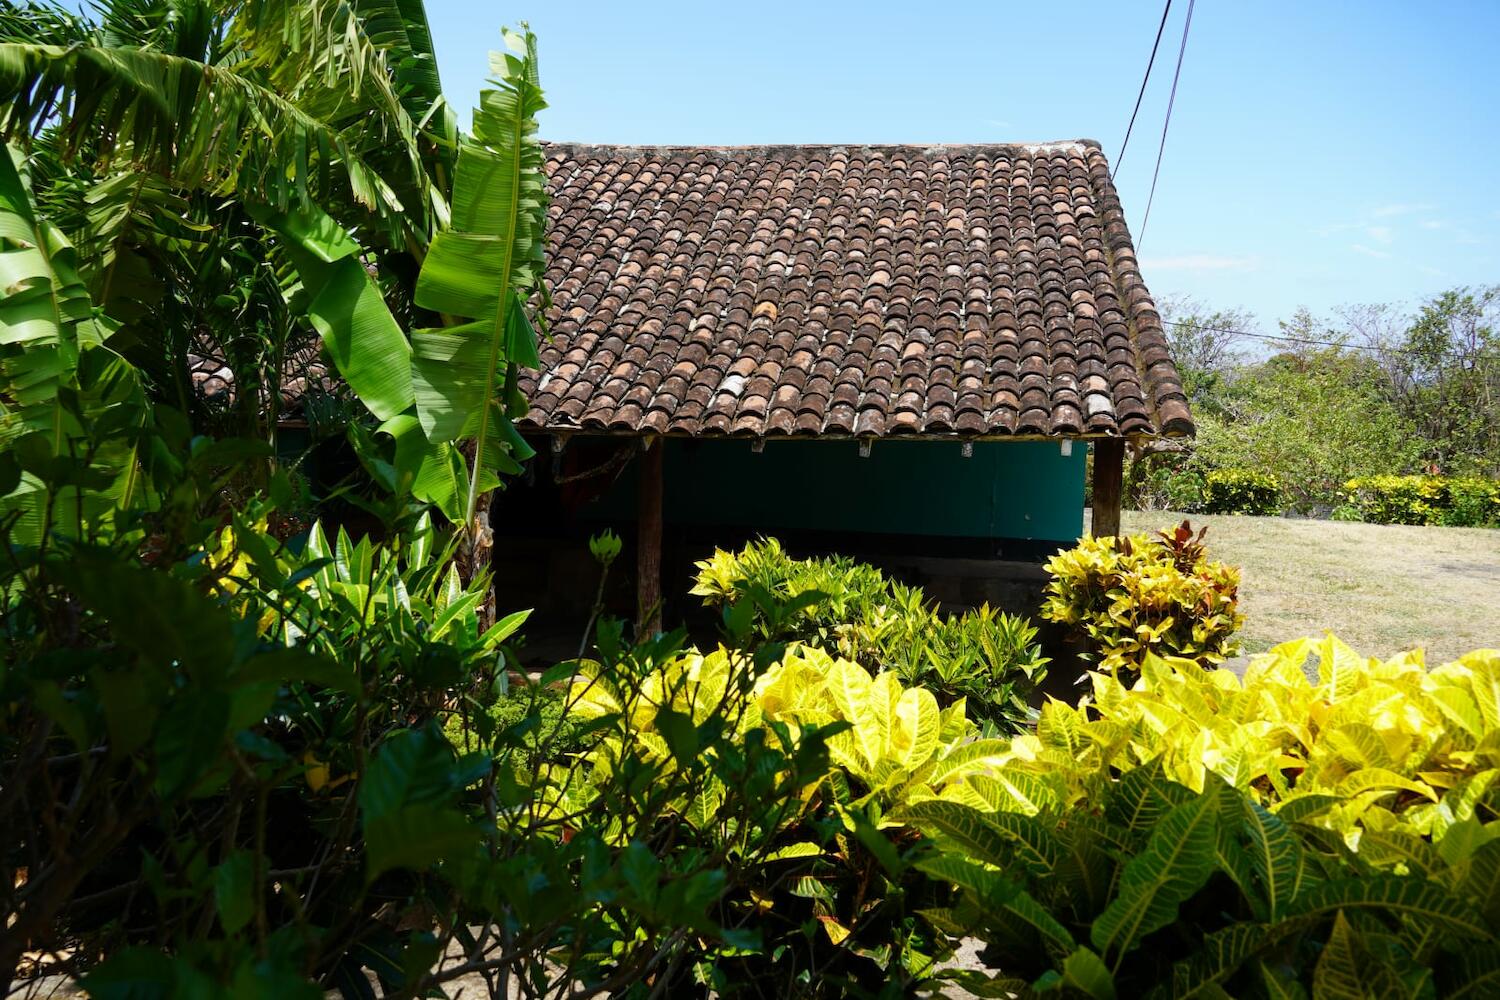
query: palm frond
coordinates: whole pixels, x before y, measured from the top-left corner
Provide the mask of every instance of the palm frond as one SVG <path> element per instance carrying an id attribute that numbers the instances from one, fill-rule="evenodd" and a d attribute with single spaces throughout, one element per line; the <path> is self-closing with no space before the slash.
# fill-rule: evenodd
<path id="1" fill-rule="evenodd" d="M 72 148 L 91 137 L 102 155 L 118 149 L 147 169 L 158 170 L 179 186 L 243 195 L 285 209 L 306 198 L 310 182 L 328 184 L 336 170 L 356 202 L 394 224 L 404 208 L 389 184 L 364 161 L 337 130 L 313 117 L 277 93 L 231 71 L 222 71 L 195 61 L 152 51 L 0 43 L 0 105 L 7 139 L 35 132 L 56 115 L 66 120 Z M 186 118 L 179 115 L 173 97 L 191 89 L 198 94 Z"/>
<path id="2" fill-rule="evenodd" d="M 402 17 L 422 30 L 401 33 L 389 30 L 390 17 L 377 8 L 368 15 L 343 0 L 288 3 L 284 0 L 250 0 L 236 14 L 230 33 L 236 72 L 256 78 L 294 102 L 305 113 L 338 129 L 350 146 L 392 186 L 413 221 L 409 227 L 422 245 L 447 219 L 447 204 L 438 186 L 430 179 L 418 138 L 419 116 L 408 109 L 420 108 L 423 117 L 429 108 L 416 94 L 402 67 L 413 67 L 419 58 L 406 45 L 425 42 L 427 61 L 435 61 L 420 2 Z M 424 95 L 428 104 L 442 95 Z"/>
<path id="3" fill-rule="evenodd" d="M 23 41 L 59 45 L 81 44 L 92 40 L 95 30 L 93 25 L 78 12 L 48 0 L 33 0 L 25 3 L 6 3 L 0 6 L 0 42 Z"/>
<path id="4" fill-rule="evenodd" d="M 353 6 L 373 44 L 386 53 L 395 76 L 396 88 L 407 113 L 420 129 L 431 135 L 443 151 L 444 163 L 450 166 L 456 152 L 457 120 L 453 106 L 444 98 L 435 51 L 424 6 L 420 0 L 354 0 Z"/>
<path id="5" fill-rule="evenodd" d="M 0 42 L 0 129 L 7 138 L 30 138 L 52 123 L 59 124 L 66 154 L 90 156 L 160 173 L 178 187 L 236 195 L 285 211 L 313 198 L 326 207 L 348 202 L 370 212 L 398 246 L 421 245 L 446 220 L 447 204 L 428 174 L 415 126 L 403 105 L 386 47 L 376 43 L 343 0 L 288 4 L 282 0 L 251 0 L 238 10 L 221 45 L 217 35 L 225 29 L 206 14 L 157 24 L 154 9 L 125 18 L 142 44 L 111 45 L 103 36 L 63 46 L 23 40 Z M 391 59 L 406 62 L 406 54 L 390 50 Z M 129 33 L 117 26 L 110 37 Z"/>

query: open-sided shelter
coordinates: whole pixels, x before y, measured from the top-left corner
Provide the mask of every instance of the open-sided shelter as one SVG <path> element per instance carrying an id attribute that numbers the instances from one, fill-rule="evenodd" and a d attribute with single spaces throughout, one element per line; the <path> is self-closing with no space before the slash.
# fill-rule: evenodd
<path id="1" fill-rule="evenodd" d="M 1076 538 L 1082 529 L 1086 450 L 1093 448 L 1094 532 L 1118 531 L 1122 456 L 1127 439 L 1193 434 L 1192 419 L 1157 310 L 1144 283 L 1109 168 L 1098 142 L 1079 140 L 1023 145 L 668 147 L 549 144 L 550 208 L 547 279 L 552 295 L 539 370 L 522 375 L 531 408 L 521 427 L 544 441 L 530 532 L 615 522 L 636 525 L 642 603 L 658 597 L 662 538 L 699 545 L 754 533 L 790 535 L 822 548 L 966 559 L 1034 558 Z M 502 501 L 525 504 L 524 489 Z"/>

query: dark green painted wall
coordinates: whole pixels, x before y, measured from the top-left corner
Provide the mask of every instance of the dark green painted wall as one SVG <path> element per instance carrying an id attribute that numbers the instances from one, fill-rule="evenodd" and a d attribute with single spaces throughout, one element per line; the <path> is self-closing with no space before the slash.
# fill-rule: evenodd
<path id="1" fill-rule="evenodd" d="M 1071 456 L 1063 456 L 1058 442 L 975 442 L 972 457 L 963 458 L 960 443 L 948 441 L 877 441 L 868 458 L 860 458 L 854 441 L 769 441 L 758 455 L 742 440 L 693 441 L 669 439 L 664 462 L 666 522 L 670 525 L 741 525 L 760 530 L 800 530 L 1064 541 L 1076 540 L 1082 529 L 1086 445 L 1075 441 Z M 633 516 L 635 491 L 634 462 L 606 496 L 581 514 L 586 517 L 621 518 Z"/>

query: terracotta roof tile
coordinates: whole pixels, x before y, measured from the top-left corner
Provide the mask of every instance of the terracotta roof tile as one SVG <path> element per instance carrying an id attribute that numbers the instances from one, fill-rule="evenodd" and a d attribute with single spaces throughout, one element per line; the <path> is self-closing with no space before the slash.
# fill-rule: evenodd
<path id="1" fill-rule="evenodd" d="M 551 195 L 547 273 L 552 300 L 540 371 L 523 372 L 521 385 L 533 404 L 522 425 L 531 429 L 570 430 L 593 426 L 618 431 L 685 434 L 956 434 L 970 435 L 1193 434 L 1194 426 L 1157 311 L 1141 276 L 1108 165 L 1097 143 L 1082 140 L 1034 145 L 950 146 L 623 147 L 551 144 L 547 148 Z"/>

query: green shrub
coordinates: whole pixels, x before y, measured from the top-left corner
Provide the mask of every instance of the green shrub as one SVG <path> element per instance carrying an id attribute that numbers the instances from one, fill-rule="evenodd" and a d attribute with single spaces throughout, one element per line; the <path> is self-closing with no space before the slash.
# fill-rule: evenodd
<path id="1" fill-rule="evenodd" d="M 1387 524 L 1423 525 L 1433 523 L 1443 505 L 1444 485 L 1438 477 L 1383 475 L 1351 479 L 1343 485 L 1350 503 L 1359 509 L 1364 520 L 1374 523 Z"/>
<path id="2" fill-rule="evenodd" d="M 754 951 L 764 919 L 746 886 L 774 885 L 800 855 L 781 861 L 780 817 L 801 814 L 805 790 L 827 779 L 828 750 L 813 723 L 713 745 L 738 725 L 733 699 L 695 715 L 694 752 L 663 759 L 627 719 L 590 720 L 553 687 L 579 668 L 570 662 L 496 700 L 491 695 L 511 660 L 504 647 L 524 614 L 481 628 L 477 610 L 489 586 L 483 575 L 463 585 L 452 568 L 451 546 L 424 517 L 383 544 L 314 528 L 298 552 L 257 528 L 268 512 L 262 500 L 229 518 L 194 516 L 219 476 L 209 468 L 205 483 L 153 483 L 170 504 L 145 520 L 162 530 L 147 534 L 124 512 L 86 543 L 53 538 L 40 550 L 0 540 L 15 558 L 0 565 L 0 752 L 8 795 L 0 796 L 0 850 L 7 872 L 5 948 L 67 948 L 67 966 L 95 996 L 170 997 L 187 981 L 195 995 L 369 996 L 368 974 L 377 975 L 384 995 L 424 995 L 464 972 L 452 954 L 481 955 L 536 996 L 569 985 L 612 993 L 653 974 L 686 984 L 697 966 L 727 952 Z M 680 635 L 623 648 L 619 623 L 606 624 L 588 672 L 615 690 L 632 691 L 679 656 Z M 738 652 L 733 691 L 751 691 L 765 664 Z M 627 745 L 611 770 L 583 766 L 615 734 Z M 504 949 L 472 938 L 470 928 L 505 928 Z M 704 850 L 710 819 L 722 850 Z M 867 888 L 881 862 L 859 869 Z M 884 941 L 874 925 L 859 933 Z"/>
<path id="3" fill-rule="evenodd" d="M 1031 717 L 1028 697 L 1044 675 L 1048 659 L 1042 655 L 1036 628 L 1026 619 L 983 607 L 948 616 L 936 611 L 920 589 L 891 581 L 875 568 L 843 557 L 792 559 L 773 538 L 730 553 L 721 550 L 698 564 L 699 573 L 692 593 L 723 607 L 745 595 L 754 611 L 754 628 L 764 641 L 801 641 L 834 651 L 874 671 L 894 671 L 904 682 L 928 687 L 945 706 L 967 698 L 969 715 L 993 731 L 1017 729 Z"/>
<path id="4" fill-rule="evenodd" d="M 1233 637 L 1245 618 L 1237 611 L 1238 569 L 1208 560 L 1202 540 L 1207 528 L 1194 536 L 1186 520 L 1180 527 L 1151 536 L 1085 538 L 1074 548 L 1057 554 L 1044 565 L 1053 578 L 1047 587 L 1041 616 L 1066 626 L 1089 646 L 1089 653 L 1104 670 L 1136 669 L 1147 654 L 1182 656 L 1208 666 L 1221 662 L 1237 650 Z"/>
<path id="5" fill-rule="evenodd" d="M 1287 643 L 1253 660 L 1243 679 L 1226 670 L 1204 671 L 1190 661 L 1147 658 L 1140 680 L 1128 689 L 1110 674 L 1095 674 L 1093 701 L 1076 709 L 1054 702 L 1044 708 L 1036 733 L 1019 737 L 964 782 L 985 800 L 980 806 L 949 796 L 909 804 L 890 818 L 928 832 L 942 851 L 920 863 L 924 870 L 961 888 L 959 899 L 929 915 L 939 926 L 985 940 L 984 960 L 1001 974 L 951 976 L 981 994 L 1043 992 L 1052 986 L 1089 996 L 1261 996 L 1490 995 L 1500 983 L 1500 911 L 1495 892 L 1500 861 L 1500 652 L 1482 649 L 1430 671 L 1418 651 L 1383 661 L 1363 659 L 1331 637 Z"/>
<path id="6" fill-rule="evenodd" d="M 480 735 L 481 725 L 488 734 L 509 733 L 521 741 L 516 763 L 529 770 L 543 764 L 558 763 L 585 745 L 581 719 L 568 711 L 566 691 L 558 687 L 531 683 L 512 687 L 487 704 L 476 698 L 465 706 L 463 711 L 454 711 L 445 718 L 443 729 L 445 735 L 459 751 L 470 752 L 481 749 L 485 741 Z M 464 712 L 483 714 L 484 723 L 472 715 L 466 716 Z"/>
<path id="7" fill-rule="evenodd" d="M 13 556 L 0 567 L 0 627 L 6 638 L 0 660 L 0 751 L 8 794 L 0 802 L 0 855 L 8 872 L 26 869 L 0 898 L 12 944 L 64 948 L 75 955 L 64 968 L 102 996 L 124 977 L 148 996 L 168 996 L 170 982 L 195 981 L 205 996 L 279 981 L 292 996 L 320 995 L 310 984 L 359 977 L 378 949 L 425 948 L 431 864 L 477 850 L 484 839 L 465 792 L 491 769 L 487 760 L 455 755 L 433 722 L 443 706 L 488 680 L 522 614 L 482 631 L 475 611 L 489 584 L 484 574 L 463 585 L 452 570 L 445 541 L 424 516 L 382 545 L 338 531 L 331 543 L 318 525 L 297 549 L 265 530 L 276 514 L 274 500 L 257 496 L 236 511 L 222 511 L 222 485 L 267 451 L 251 442 L 187 439 L 185 427 L 158 411 L 156 424 L 138 439 L 149 454 L 149 508 L 122 509 L 27 545 L 0 522 L 0 543 Z M 76 474 L 55 455 L 36 474 L 66 482 Z M 342 944 L 318 935 L 335 927 Z M 270 494 L 289 492 L 278 476 Z M 411 922 L 395 930 L 392 912 Z M 0 976 L 11 979 L 13 952 Z"/>
<path id="8" fill-rule="evenodd" d="M 1405 476 L 1386 475 L 1351 479 L 1343 485 L 1347 502 L 1359 510 L 1363 520 L 1384 524 L 1469 526 L 1493 526 L 1500 523 L 1500 483 L 1494 480 L 1420 475 Z"/>
<path id="9" fill-rule="evenodd" d="M 1166 503 L 1165 509 L 1187 513 L 1193 513 L 1201 511 L 1205 502 L 1206 484 L 1203 476 L 1195 470 L 1189 469 L 1166 477 L 1161 487 Z"/>
<path id="10" fill-rule="evenodd" d="M 680 781 L 666 806 L 692 833 L 684 848 L 733 858 L 725 891 L 715 905 L 715 920 L 727 924 L 740 919 L 759 941 L 755 950 L 703 947 L 694 975 L 721 996 L 795 996 L 904 995 L 935 970 L 934 960 L 950 949 L 916 912 L 940 902 L 947 892 L 912 868 L 908 859 L 924 851 L 911 829 L 886 817 L 916 801 L 951 796 L 978 803 L 963 781 L 987 769 L 986 754 L 1004 746 L 995 740 L 977 742 L 962 702 L 941 709 L 931 691 L 904 687 L 892 671 L 873 675 L 850 660 L 796 645 L 757 671 L 744 654 L 723 647 L 705 655 L 692 650 L 660 663 L 626 687 L 586 667 L 569 698 L 578 717 L 606 724 L 607 739 L 586 756 L 574 805 L 585 812 L 599 812 L 612 837 L 622 831 L 613 811 L 598 809 L 621 776 L 643 766 L 675 779 L 706 762 L 733 760 L 754 746 L 794 745 L 806 737 L 828 732 L 822 762 L 786 780 L 796 792 L 792 808 L 762 809 L 735 821 L 731 791 L 704 769 L 695 780 Z"/>
<path id="11" fill-rule="evenodd" d="M 1165 510 L 1184 513 L 1197 513 L 1203 510 L 1205 487 L 1203 473 L 1181 456 L 1172 456 L 1170 460 L 1150 462 L 1151 455 L 1132 465 L 1126 484 L 1128 502 L 1134 510 Z"/>
<path id="12" fill-rule="evenodd" d="M 1204 478 L 1204 512 L 1212 514 L 1232 514 L 1270 516 L 1282 513 L 1285 507 L 1280 483 L 1274 475 L 1243 469 L 1216 469 L 1208 472 Z"/>
<path id="13" fill-rule="evenodd" d="M 1364 518 L 1360 509 L 1352 504 L 1344 503 L 1336 506 L 1330 512 L 1329 519 L 1333 521 L 1355 523 L 1363 522 Z"/>
<path id="14" fill-rule="evenodd" d="M 1488 479 L 1470 478 L 1453 478 L 1448 480 L 1447 509 L 1442 513 L 1441 523 L 1447 526 L 1464 527 L 1494 527 L 1500 524 L 1500 482 Z"/>
<path id="15" fill-rule="evenodd" d="M 1253 470 L 1274 475 L 1282 488 L 1285 509 L 1306 513 L 1338 503 L 1340 485 L 1349 479 L 1412 466 L 1421 446 L 1412 428 L 1385 395 L 1372 360 L 1358 353 L 1331 350 L 1301 355 L 1279 354 L 1261 364 L 1241 367 L 1226 384 L 1222 408 L 1200 410 L 1193 456 L 1207 468 Z"/>

